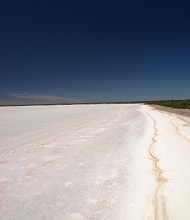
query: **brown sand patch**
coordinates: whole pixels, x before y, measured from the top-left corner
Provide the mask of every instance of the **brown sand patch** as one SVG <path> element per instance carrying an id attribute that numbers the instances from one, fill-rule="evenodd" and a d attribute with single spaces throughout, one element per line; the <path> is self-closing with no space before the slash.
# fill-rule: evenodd
<path id="1" fill-rule="evenodd" d="M 158 110 L 163 111 L 169 112 L 169 113 L 181 115 L 185 116 L 190 117 L 190 109 L 176 109 L 168 107 L 155 105 L 149 105 L 151 106 Z"/>

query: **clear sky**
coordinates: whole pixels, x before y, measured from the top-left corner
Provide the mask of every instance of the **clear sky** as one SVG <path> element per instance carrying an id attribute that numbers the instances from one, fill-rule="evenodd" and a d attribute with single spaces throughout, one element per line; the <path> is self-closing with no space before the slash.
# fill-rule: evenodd
<path id="1" fill-rule="evenodd" d="M 121 1 L 110 1 L 55 0 L 51 1 L 45 0 L 2 0 L 1 11 L 1 56 L 0 101 L 13 100 L 24 102 L 28 100 L 40 100 L 46 102 L 76 101 L 80 100 L 85 102 L 102 101 L 124 101 L 170 99 L 186 99 L 190 97 L 190 1 L 171 1 L 163 0 L 155 1 L 129 0 Z"/>

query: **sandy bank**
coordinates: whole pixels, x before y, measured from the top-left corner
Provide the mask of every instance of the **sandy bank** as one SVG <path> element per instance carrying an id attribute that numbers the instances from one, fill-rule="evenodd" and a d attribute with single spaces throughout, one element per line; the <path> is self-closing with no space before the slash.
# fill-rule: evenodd
<path id="1" fill-rule="evenodd" d="M 177 114 L 185 116 L 190 117 L 190 109 L 176 109 L 168 107 L 156 105 L 149 105 L 152 107 L 157 110 L 164 111 L 174 114 Z"/>

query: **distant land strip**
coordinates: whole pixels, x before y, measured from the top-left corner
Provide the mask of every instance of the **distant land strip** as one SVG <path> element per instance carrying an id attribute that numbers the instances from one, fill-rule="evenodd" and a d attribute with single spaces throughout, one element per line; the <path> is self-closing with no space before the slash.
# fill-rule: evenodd
<path id="1" fill-rule="evenodd" d="M 146 104 L 157 105 L 173 108 L 178 109 L 190 109 L 190 99 L 182 100 L 175 100 L 171 99 L 173 100 L 165 100 L 151 101 L 147 101 L 143 102 Z"/>
<path id="2" fill-rule="evenodd" d="M 176 109 L 190 109 L 190 99 L 182 100 L 175 100 L 171 99 L 173 100 L 165 100 L 147 101 L 139 101 L 121 102 L 90 102 L 72 103 L 48 103 L 44 104 L 40 103 L 30 104 L 31 103 L 25 104 L 13 104 L 5 103 L 7 104 L 1 103 L 0 102 L 0 107 L 13 106 L 42 106 L 59 105 L 83 105 L 100 104 L 139 104 L 137 103 L 152 105 L 156 105 L 168 107 Z"/>

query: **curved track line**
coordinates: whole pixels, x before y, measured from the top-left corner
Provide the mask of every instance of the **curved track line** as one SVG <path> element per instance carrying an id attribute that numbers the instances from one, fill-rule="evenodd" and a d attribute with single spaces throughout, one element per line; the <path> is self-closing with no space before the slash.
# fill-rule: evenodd
<path id="1" fill-rule="evenodd" d="M 185 141 L 188 143 L 190 143 L 190 139 L 189 141 L 185 136 L 180 133 L 180 130 L 178 126 L 174 123 L 172 119 L 170 121 L 171 125 L 175 128 L 176 133 Z M 177 116 L 177 118 L 178 118 L 178 117 Z"/>
<path id="2" fill-rule="evenodd" d="M 177 116 L 177 118 L 181 120 L 186 123 L 187 123 L 188 126 L 190 126 L 190 121 L 181 116 Z"/>
<path id="3" fill-rule="evenodd" d="M 153 153 L 153 148 L 155 143 L 157 142 L 156 139 L 158 135 L 158 131 L 156 122 L 155 120 L 149 113 L 145 112 L 152 120 L 154 124 L 153 129 L 154 127 L 154 133 L 152 139 L 152 141 L 149 147 L 148 152 L 150 157 L 149 159 L 153 161 L 153 165 L 152 169 L 155 175 L 157 184 L 156 187 L 156 188 L 152 196 L 149 196 L 149 205 L 153 207 L 153 213 L 149 217 L 148 219 L 154 220 L 152 219 L 159 220 L 164 220 L 168 219 L 167 216 L 165 204 L 165 200 L 163 195 L 162 194 L 162 193 L 165 183 L 169 181 L 168 179 L 162 176 L 164 170 L 159 167 L 159 163 L 160 159 Z"/>

